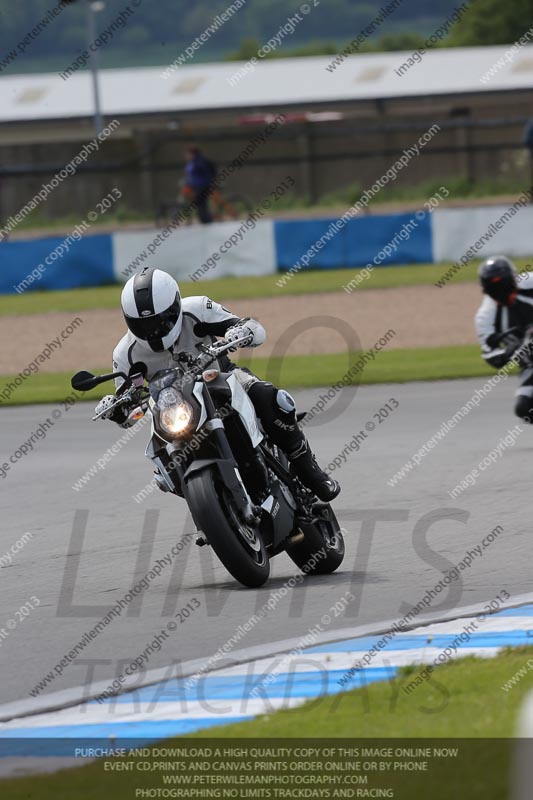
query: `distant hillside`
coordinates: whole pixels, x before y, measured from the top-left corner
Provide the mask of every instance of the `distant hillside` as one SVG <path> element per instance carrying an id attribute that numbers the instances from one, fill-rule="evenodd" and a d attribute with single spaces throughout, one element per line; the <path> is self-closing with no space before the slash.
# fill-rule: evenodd
<path id="1" fill-rule="evenodd" d="M 105 0 L 105 9 L 97 15 L 97 32 L 108 32 L 108 42 L 98 50 L 102 67 L 164 65 L 174 61 L 195 39 L 205 33 L 205 41 L 185 63 L 215 60 L 239 55 L 247 41 L 266 43 L 292 16 L 294 31 L 285 35 L 275 55 L 283 56 L 306 52 L 319 52 L 324 44 L 341 47 L 360 33 L 390 1 L 312 0 L 303 3 L 284 0 L 123 0 Z M 29 71 L 64 71 L 86 47 L 86 0 L 81 0 L 64 6 L 55 18 L 50 12 L 58 7 L 60 0 L 0 0 L 0 76 Z M 384 21 L 369 40 L 369 45 L 387 36 L 405 33 L 428 34 L 454 10 L 457 0 L 439 0 L 430 4 L 425 0 L 404 0 Z M 227 21 L 215 20 L 232 4 L 236 10 Z M 393 36 L 391 50 L 400 38 Z"/>

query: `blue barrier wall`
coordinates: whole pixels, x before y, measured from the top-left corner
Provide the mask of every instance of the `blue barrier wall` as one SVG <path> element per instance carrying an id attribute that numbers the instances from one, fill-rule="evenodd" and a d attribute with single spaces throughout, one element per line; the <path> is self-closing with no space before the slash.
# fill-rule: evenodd
<path id="1" fill-rule="evenodd" d="M 398 234 L 407 223 L 412 222 L 414 218 L 412 213 L 355 218 L 348 221 L 341 230 L 333 235 L 316 254 L 312 255 L 308 266 L 302 269 L 332 269 L 346 267 L 362 267 L 372 263 L 381 250 L 397 238 L 396 249 L 391 245 L 389 254 L 382 254 L 383 258 L 377 266 L 407 263 L 427 263 L 433 261 L 431 224 L 430 213 L 418 211 L 415 220 L 416 226 L 405 239 L 399 239 Z M 320 240 L 334 220 L 329 218 L 320 220 L 280 221 L 275 222 L 275 236 L 278 270 L 287 270 L 297 265 L 310 248 Z"/>
<path id="2" fill-rule="evenodd" d="M 20 290 L 52 290 L 104 285 L 114 283 L 112 235 L 106 234 L 89 236 L 71 242 L 67 252 L 53 260 L 55 251 L 66 241 L 59 237 L 52 237 L 27 241 L 5 242 L 0 243 L 0 293 L 5 294 L 17 293 L 15 287 L 25 280 L 30 282 Z"/>
<path id="3" fill-rule="evenodd" d="M 458 259 L 503 214 L 508 211 L 508 207 L 487 206 L 468 209 L 438 209 L 431 213 L 421 211 L 390 215 L 372 215 L 351 219 L 316 251 L 301 269 L 329 269 L 416 263 L 431 263 Z M 113 283 L 120 274 L 153 240 L 158 232 L 148 229 L 144 231 L 126 231 L 114 234 L 86 236 L 77 241 L 52 237 L 27 241 L 0 242 L 0 293 L 9 294 L 33 272 L 35 277 L 23 290 L 64 289 Z M 310 248 L 317 245 L 336 219 L 261 221 L 244 235 L 233 249 L 226 249 L 223 273 L 220 265 L 206 273 L 205 279 L 218 277 L 221 273 L 235 275 L 270 274 L 295 268 Z M 185 227 L 175 231 L 146 263 L 159 265 L 181 279 L 194 272 L 235 231 L 243 226 L 241 220 L 204 226 Z M 512 256 L 530 257 L 533 252 L 529 233 L 533 219 L 533 208 L 529 206 L 515 213 L 505 226 L 495 232 L 477 256 L 504 251 Z"/>

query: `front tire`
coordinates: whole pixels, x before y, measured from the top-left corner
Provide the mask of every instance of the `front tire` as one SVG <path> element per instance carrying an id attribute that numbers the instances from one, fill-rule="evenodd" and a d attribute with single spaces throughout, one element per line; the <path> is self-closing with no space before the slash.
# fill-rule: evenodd
<path id="1" fill-rule="evenodd" d="M 329 574 L 335 571 L 343 561 L 345 553 L 344 538 L 335 515 L 328 504 L 324 509 L 324 515 L 320 517 L 312 524 L 301 524 L 300 529 L 304 535 L 304 539 L 299 543 L 287 545 L 286 552 L 295 564 L 307 575 Z"/>
<path id="2" fill-rule="evenodd" d="M 262 586 L 268 579 L 270 572 L 270 562 L 263 542 L 257 529 L 243 523 L 239 517 L 231 494 L 209 469 L 189 478 L 186 485 L 185 495 L 196 525 L 203 533 L 224 566 L 233 577 L 246 587 L 255 588 Z"/>

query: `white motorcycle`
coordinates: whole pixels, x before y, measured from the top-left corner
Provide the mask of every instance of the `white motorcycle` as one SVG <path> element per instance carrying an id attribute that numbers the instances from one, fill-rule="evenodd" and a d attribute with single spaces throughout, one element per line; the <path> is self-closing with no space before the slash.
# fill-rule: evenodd
<path id="1" fill-rule="evenodd" d="M 154 464 L 161 487 L 186 500 L 199 533 L 197 545 L 211 545 L 222 563 L 235 579 L 247 587 L 259 587 L 269 578 L 271 558 L 285 551 L 305 574 L 327 574 L 336 570 L 344 559 L 344 541 L 339 524 L 329 504 L 322 503 L 292 474 L 286 456 L 263 432 L 250 399 L 232 372 L 222 372 L 212 366 L 218 357 L 241 342 L 203 346 L 200 355 L 180 354 L 176 367 L 158 371 L 146 387 L 141 365 L 133 365 L 129 375 L 118 373 L 97 376 L 82 370 L 71 379 L 72 387 L 79 391 L 87 391 L 118 376 L 124 380 L 114 407 L 124 407 L 130 421 L 138 420 L 149 410 L 152 415 L 152 435 L 145 454 Z"/>

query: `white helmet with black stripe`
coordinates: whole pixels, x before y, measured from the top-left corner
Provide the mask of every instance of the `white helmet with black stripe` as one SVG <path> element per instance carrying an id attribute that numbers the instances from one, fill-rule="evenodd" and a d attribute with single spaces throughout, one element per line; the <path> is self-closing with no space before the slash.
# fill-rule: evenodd
<path id="1" fill-rule="evenodd" d="M 146 344 L 155 352 L 160 352 L 172 347 L 179 337 L 182 326 L 182 305 L 178 284 L 172 276 L 161 270 L 147 267 L 127 281 L 122 292 L 121 305 L 128 328 L 138 341 Z"/>

